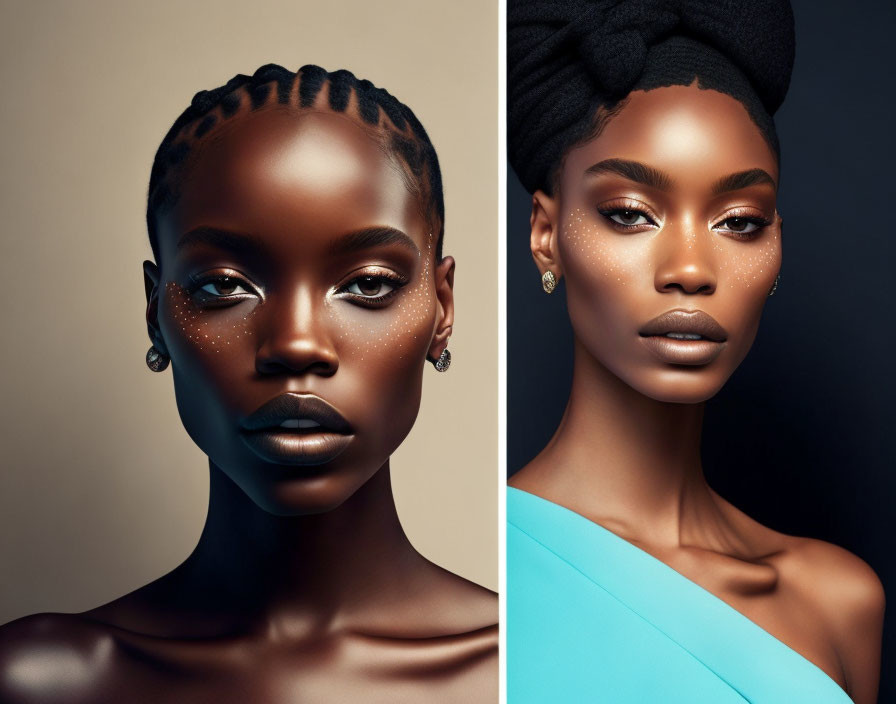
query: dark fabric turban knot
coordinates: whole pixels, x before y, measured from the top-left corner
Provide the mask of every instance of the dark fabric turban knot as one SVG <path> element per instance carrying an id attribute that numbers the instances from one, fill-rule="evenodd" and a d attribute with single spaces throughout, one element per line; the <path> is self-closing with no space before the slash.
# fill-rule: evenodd
<path id="1" fill-rule="evenodd" d="M 794 59 L 794 22 L 789 0 L 508 0 L 508 152 L 513 168 L 529 192 L 546 187 L 550 172 L 568 148 L 591 132 L 595 112 L 601 105 L 611 107 L 634 89 L 648 89 L 670 85 L 689 85 L 696 77 L 701 87 L 725 92 L 741 102 L 776 152 L 778 147 L 772 116 L 786 96 Z"/>

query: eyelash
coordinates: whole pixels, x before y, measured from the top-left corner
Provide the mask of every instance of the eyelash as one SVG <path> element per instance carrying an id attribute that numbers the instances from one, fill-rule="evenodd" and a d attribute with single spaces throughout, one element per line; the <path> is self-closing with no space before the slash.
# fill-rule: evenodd
<path id="1" fill-rule="evenodd" d="M 372 308 L 384 307 L 408 282 L 406 278 L 390 272 L 378 271 L 356 276 L 337 289 L 336 293 L 361 306 Z M 240 301 L 250 297 L 261 297 L 243 277 L 232 274 L 214 274 L 196 277 L 189 289 L 189 293 L 201 304 L 210 307 L 222 306 Z M 368 296 L 350 291 L 350 287 L 363 281 L 384 283 L 392 288 L 383 295 Z M 245 290 L 228 294 L 217 294 L 211 291 L 204 291 L 204 287 L 224 282 L 228 283 Z"/>
<path id="2" fill-rule="evenodd" d="M 346 283 L 338 288 L 336 293 L 361 306 L 371 308 L 383 307 L 397 295 L 401 288 L 408 283 L 407 279 L 394 273 L 381 271 L 364 273 L 354 277 Z M 391 290 L 384 294 L 376 296 L 367 296 L 349 291 L 350 286 L 363 281 L 370 281 L 391 286 Z"/>
<path id="3" fill-rule="evenodd" d="M 651 215 L 644 209 L 633 205 L 627 205 L 598 208 L 599 214 L 609 221 L 610 225 L 619 230 L 628 232 L 637 231 L 641 232 L 646 227 L 657 227 L 657 224 Z M 727 235 L 739 240 L 749 240 L 755 238 L 762 229 L 772 224 L 772 221 L 764 217 L 734 212 L 711 228 L 711 229 L 724 231 Z M 727 228 L 718 227 L 732 220 L 742 220 L 749 224 L 755 225 L 755 229 L 747 232 L 740 232 Z M 649 222 L 628 224 L 618 222 L 611 216 L 624 213 L 638 215 L 644 218 Z"/>
<path id="4" fill-rule="evenodd" d="M 202 275 L 192 279 L 192 284 L 189 290 L 190 295 L 197 299 L 199 303 L 206 305 L 213 306 L 240 301 L 250 297 L 260 297 L 255 288 L 242 277 L 234 273 Z M 227 282 L 243 289 L 243 291 L 229 294 L 217 294 L 211 291 L 202 290 L 207 286 L 222 282 Z"/>
<path id="5" fill-rule="evenodd" d="M 645 227 L 651 226 L 656 227 L 656 223 L 653 218 L 647 210 L 634 202 L 621 202 L 616 204 L 612 204 L 598 209 L 598 213 L 606 219 L 612 227 L 624 232 L 643 231 Z M 644 217 L 647 221 L 646 223 L 628 224 L 622 223 L 613 219 L 614 215 L 624 214 L 622 213 L 635 214 Z"/>
<path id="6" fill-rule="evenodd" d="M 772 221 L 762 216 L 736 213 L 733 213 L 713 227 L 713 230 L 724 224 L 732 220 L 742 220 L 749 224 L 755 225 L 755 229 L 747 232 L 740 232 L 726 228 L 720 228 L 729 236 L 735 239 L 742 240 L 751 240 L 758 236 L 763 229 L 772 224 Z"/>

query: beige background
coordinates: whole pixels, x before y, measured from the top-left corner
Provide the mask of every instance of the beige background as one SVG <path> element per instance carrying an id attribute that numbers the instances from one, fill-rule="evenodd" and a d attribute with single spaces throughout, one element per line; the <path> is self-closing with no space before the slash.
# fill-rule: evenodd
<path id="1" fill-rule="evenodd" d="M 287 1 L 2 0 L 0 23 L 0 228 L 0 281 L 4 293 L 0 397 L 0 622 L 36 611 L 73 611 L 89 608 L 135 588 L 174 567 L 195 545 L 206 513 L 207 461 L 182 430 L 176 410 L 170 373 L 152 374 L 143 363 L 147 348 L 141 263 L 150 256 L 143 217 L 150 166 L 160 139 L 197 90 L 211 88 L 271 61 L 296 69 L 305 62 L 349 70 L 385 88 L 412 107 L 429 132 L 443 165 L 447 214 L 445 252 L 457 257 L 457 306 L 452 369 L 442 376 L 427 366 L 422 410 L 413 432 L 392 460 L 396 498 L 406 530 L 419 551 L 450 569 L 494 589 L 497 584 L 497 5 L 483 0 Z"/>

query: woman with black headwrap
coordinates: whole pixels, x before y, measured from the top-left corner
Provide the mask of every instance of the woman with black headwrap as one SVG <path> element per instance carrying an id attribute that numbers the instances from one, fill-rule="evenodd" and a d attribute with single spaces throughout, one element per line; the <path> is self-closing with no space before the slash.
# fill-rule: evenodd
<path id="1" fill-rule="evenodd" d="M 825 704 L 876 701 L 884 595 L 874 571 L 854 555 L 824 542 L 782 534 L 759 524 L 713 492 L 703 476 L 699 451 L 704 402 L 718 392 L 746 355 L 754 339 L 765 300 L 776 291 L 781 262 L 781 218 L 776 208 L 780 150 L 772 116 L 786 95 L 794 56 L 793 17 L 787 0 L 571 1 L 510 0 L 508 39 L 509 156 L 524 186 L 532 193 L 531 248 L 547 294 L 562 280 L 575 339 L 572 389 L 565 414 L 549 446 L 512 478 L 508 498 L 508 694 L 510 702 L 775 702 Z"/>

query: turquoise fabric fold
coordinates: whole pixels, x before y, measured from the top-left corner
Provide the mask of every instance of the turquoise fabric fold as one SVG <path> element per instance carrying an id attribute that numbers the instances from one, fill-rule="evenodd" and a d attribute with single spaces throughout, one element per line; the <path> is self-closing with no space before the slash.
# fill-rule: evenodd
<path id="1" fill-rule="evenodd" d="M 717 597 L 656 558 L 581 515 L 532 494 L 509 487 L 507 498 L 507 688 L 509 704 L 603 702 L 610 704 L 721 704 L 751 702 L 757 704 L 848 704 L 852 701 L 839 685 L 822 670 Z"/>

